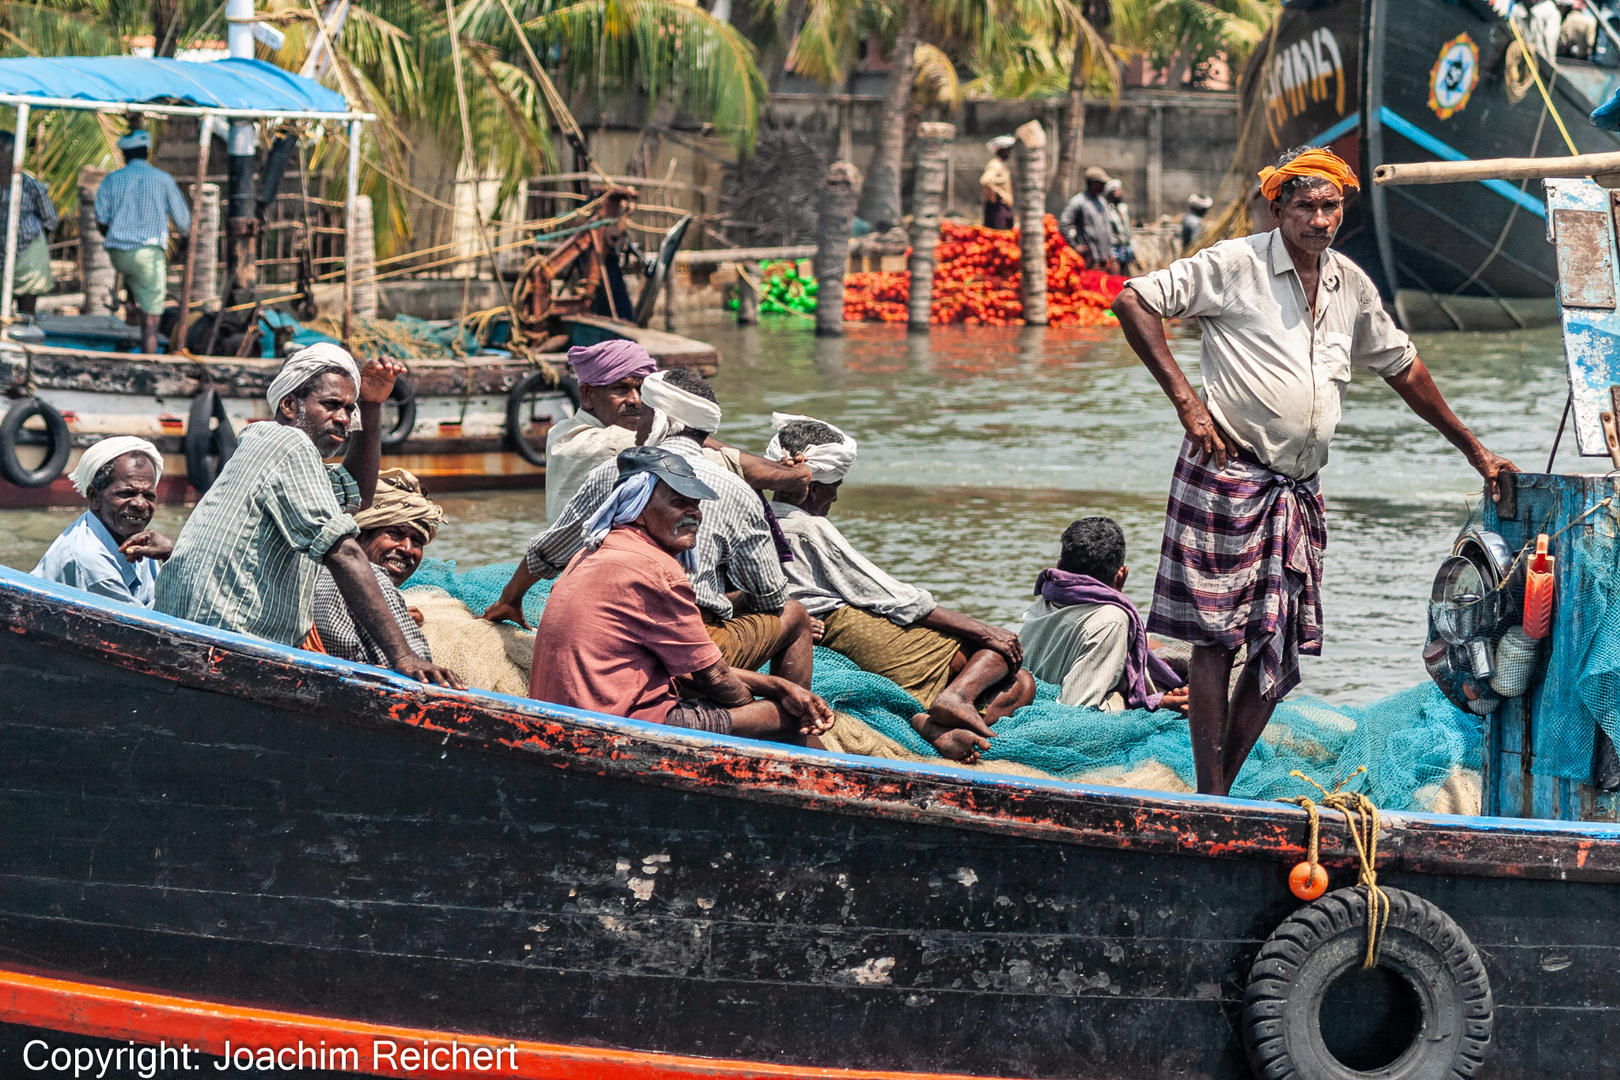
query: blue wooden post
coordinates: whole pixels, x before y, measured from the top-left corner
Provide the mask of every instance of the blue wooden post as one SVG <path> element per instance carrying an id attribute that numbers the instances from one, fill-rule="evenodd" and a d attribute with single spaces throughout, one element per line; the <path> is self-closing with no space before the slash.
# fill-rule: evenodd
<path id="1" fill-rule="evenodd" d="M 1571 659 L 1564 670 L 1552 666 L 1550 643 L 1543 645 L 1540 665 L 1528 691 L 1521 697 L 1507 700 L 1485 720 L 1483 756 L 1484 787 L 1482 811 L 1487 815 L 1572 820 L 1618 821 L 1616 796 L 1599 794 L 1588 785 L 1538 774 L 1534 762 L 1535 702 L 1548 682 L 1555 693 L 1580 681 L 1580 658 Z M 1620 479 L 1605 475 L 1520 474 L 1503 506 L 1485 502 L 1483 527 L 1500 534 L 1514 552 L 1534 543 L 1538 533 L 1558 534 L 1549 549 L 1554 556 L 1557 607 L 1552 634 L 1571 633 L 1584 617 L 1577 589 L 1565 587 L 1568 563 L 1564 556 L 1579 531 L 1608 525 L 1585 513 L 1604 499 L 1620 495 Z"/>

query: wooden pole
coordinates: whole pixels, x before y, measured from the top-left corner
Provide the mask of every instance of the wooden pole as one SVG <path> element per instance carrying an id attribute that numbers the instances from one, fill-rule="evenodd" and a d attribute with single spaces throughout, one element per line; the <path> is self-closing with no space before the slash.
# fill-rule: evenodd
<path id="1" fill-rule="evenodd" d="M 1045 203 L 1045 133 L 1041 123 L 1031 120 L 1017 129 L 1014 153 L 1015 200 L 1018 210 L 1020 233 L 1021 295 L 1025 325 L 1046 325 L 1048 321 L 1046 298 L 1046 260 L 1044 225 Z"/>
<path id="2" fill-rule="evenodd" d="M 372 203 L 370 196 L 358 194 L 355 199 L 355 213 L 350 235 L 346 241 L 346 263 L 352 266 L 354 271 L 353 304 L 355 316 L 364 319 L 376 319 L 379 306 L 375 264 L 376 260 Z"/>
<path id="3" fill-rule="evenodd" d="M 343 335 L 345 346 L 352 342 L 352 324 L 354 313 L 355 262 L 349 249 L 355 232 L 360 158 L 360 142 L 361 126 L 359 121 L 351 121 L 348 130 L 349 155 L 345 209 L 345 257 Z"/>
<path id="4" fill-rule="evenodd" d="M 1380 186 L 1466 182 L 1496 179 L 1506 180 L 1586 177 L 1620 173 L 1620 151 L 1555 158 L 1504 158 L 1467 161 L 1385 164 L 1375 167 L 1374 182 Z"/>
<path id="5" fill-rule="evenodd" d="M 12 152 L 12 168 L 9 185 L 4 248 L 3 281 L 0 285 L 0 329 L 10 325 L 13 313 L 13 282 L 16 265 L 23 166 L 26 149 L 29 105 L 19 104 L 16 108 L 16 127 Z"/>
<path id="6" fill-rule="evenodd" d="M 1150 222 L 1157 222 L 1162 210 L 1164 142 L 1164 111 L 1162 103 L 1152 103 L 1149 116 L 1148 153 L 1146 176 L 1147 200 Z"/>
<path id="7" fill-rule="evenodd" d="M 183 275 L 178 322 L 169 342 L 171 355 L 184 350 L 191 312 L 191 304 L 198 260 L 198 249 L 203 238 L 200 226 L 204 185 L 211 146 L 212 114 L 199 117 L 198 155 L 192 194 L 188 251 Z"/>
<path id="8" fill-rule="evenodd" d="M 207 303 L 219 299 L 218 278 L 218 254 L 220 227 L 220 189 L 217 184 L 204 183 L 198 201 L 198 207 L 193 219 L 190 249 L 190 258 L 196 261 L 196 279 L 193 303 L 206 307 Z"/>
<path id="9" fill-rule="evenodd" d="M 104 169 L 88 166 L 80 170 L 78 181 L 79 205 L 78 218 L 80 273 L 85 295 L 85 302 L 81 310 L 85 315 L 107 315 L 113 312 L 116 301 L 117 276 L 103 243 L 103 238 L 96 223 L 94 206 L 99 186 L 107 173 Z"/>
<path id="10" fill-rule="evenodd" d="M 935 269 L 935 247 L 939 238 L 942 204 L 951 145 L 956 133 L 953 124 L 924 122 L 918 125 L 917 138 L 918 151 L 913 196 L 912 254 L 910 260 L 910 289 L 908 305 L 908 330 L 925 333 L 929 330 L 933 280 Z"/>
<path id="11" fill-rule="evenodd" d="M 851 227 L 861 183 L 861 171 L 852 163 L 840 160 L 829 167 L 819 208 L 816 266 L 818 297 L 816 317 L 816 335 L 824 337 L 837 337 L 843 334 L 844 278 L 847 268 Z"/>
<path id="12" fill-rule="evenodd" d="M 741 325 L 757 325 L 758 319 L 761 280 L 761 267 L 759 263 L 751 262 L 738 263 L 739 280 L 737 284 L 738 296 L 737 323 Z"/>
<path id="13" fill-rule="evenodd" d="M 673 261 L 667 270 L 664 286 L 665 295 L 664 320 L 665 331 L 675 332 L 680 297 L 677 268 Z"/>

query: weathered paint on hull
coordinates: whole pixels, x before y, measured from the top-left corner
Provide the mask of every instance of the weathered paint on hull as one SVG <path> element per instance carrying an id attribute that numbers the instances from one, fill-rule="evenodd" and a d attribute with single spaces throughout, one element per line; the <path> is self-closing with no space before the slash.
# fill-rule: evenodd
<path id="1" fill-rule="evenodd" d="M 1303 850 L 1304 814 L 1294 807 L 974 775 L 951 767 L 901 766 L 662 729 L 499 696 L 424 691 L 393 676 L 86 600 L 0 571 L 0 666 L 8 703 L 0 713 L 0 820 L 17 823 L 0 851 L 0 962 L 79 981 L 389 1026 L 775 1065 L 1022 1077 L 1238 1077 L 1247 1074 L 1236 1028 L 1243 986 L 1260 944 L 1296 906 L 1284 878 Z M 1620 1075 L 1614 967 L 1619 937 L 1620 832 L 1614 826 L 1388 815 L 1379 880 L 1429 898 L 1459 922 L 1486 959 L 1497 1004 L 1491 1076 Z M 1327 822 L 1323 852 L 1339 884 L 1352 880 L 1343 829 Z"/>

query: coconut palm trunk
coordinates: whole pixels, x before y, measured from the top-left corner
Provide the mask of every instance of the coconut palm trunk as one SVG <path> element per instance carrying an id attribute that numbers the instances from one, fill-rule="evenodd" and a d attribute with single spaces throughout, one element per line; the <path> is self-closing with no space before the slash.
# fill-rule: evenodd
<path id="1" fill-rule="evenodd" d="M 1085 124 L 1085 105 L 1084 101 L 1086 36 L 1080 34 L 1077 41 L 1062 122 L 1059 160 L 1053 184 L 1049 193 L 1048 205 L 1055 212 L 1063 207 L 1078 189 Z"/>
<path id="2" fill-rule="evenodd" d="M 898 224 L 901 218 L 901 167 L 903 162 L 907 130 L 907 111 L 913 83 L 915 47 L 920 33 L 923 0 L 907 0 L 903 24 L 897 36 L 894 51 L 886 81 L 877 146 L 867 172 L 856 213 L 880 233 Z"/>

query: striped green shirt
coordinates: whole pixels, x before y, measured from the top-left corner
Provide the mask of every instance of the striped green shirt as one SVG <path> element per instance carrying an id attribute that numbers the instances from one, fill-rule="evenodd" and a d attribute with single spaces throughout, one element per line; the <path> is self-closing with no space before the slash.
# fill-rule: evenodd
<path id="1" fill-rule="evenodd" d="M 302 643 L 312 624 L 315 591 L 322 558 L 344 538 L 358 533 L 358 526 L 337 500 L 337 483 L 355 496 L 352 508 L 358 508 L 358 487 L 339 466 L 330 476 L 311 440 L 300 430 L 271 421 L 248 425 L 235 452 L 182 528 L 172 555 L 158 580 L 155 609 L 182 618 L 291 645 Z"/>

